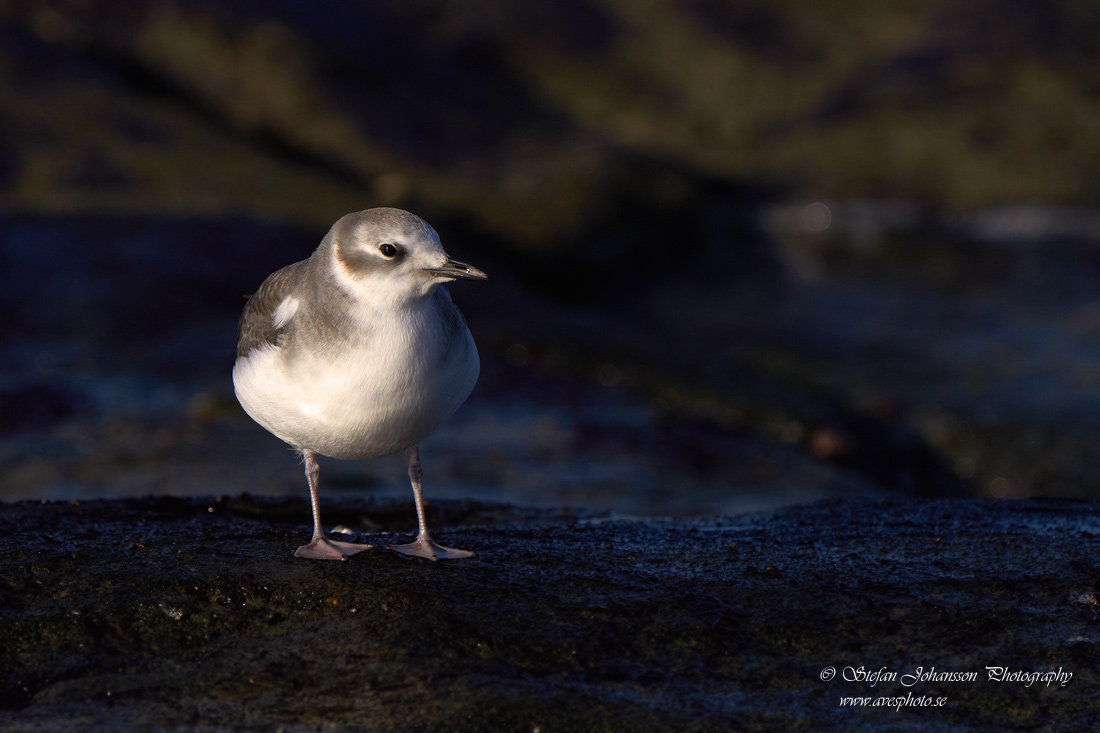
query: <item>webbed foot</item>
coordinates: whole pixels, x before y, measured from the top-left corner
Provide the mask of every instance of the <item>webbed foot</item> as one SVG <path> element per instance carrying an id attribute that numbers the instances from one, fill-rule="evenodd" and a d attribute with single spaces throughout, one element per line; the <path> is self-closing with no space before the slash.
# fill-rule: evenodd
<path id="1" fill-rule="evenodd" d="M 309 559 L 332 560 L 344 560 L 349 556 L 372 548 L 371 544 L 360 544 L 331 540 L 326 537 L 315 538 L 310 544 L 299 547 L 294 553 L 296 557 Z"/>
<path id="2" fill-rule="evenodd" d="M 474 556 L 474 552 L 445 547 L 436 543 L 426 534 L 422 534 L 412 543 L 388 546 L 389 549 L 402 554 L 428 559 L 434 561 L 442 559 L 450 560 L 468 558 Z"/>

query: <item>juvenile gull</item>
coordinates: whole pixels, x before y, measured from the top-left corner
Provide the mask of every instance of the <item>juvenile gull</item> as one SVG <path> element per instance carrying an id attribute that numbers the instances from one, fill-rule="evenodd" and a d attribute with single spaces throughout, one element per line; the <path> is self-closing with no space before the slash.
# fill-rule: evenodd
<path id="1" fill-rule="evenodd" d="M 372 546 L 331 540 L 323 532 L 320 519 L 318 454 L 340 459 L 370 459 L 407 451 L 419 527 L 416 541 L 389 549 L 434 560 L 470 557 L 474 553 L 440 546 L 431 539 L 425 523 L 418 444 L 467 399 L 479 375 L 479 357 L 465 321 L 441 284 L 457 279 L 485 280 L 484 272 L 447 256 L 434 229 L 414 214 L 394 208 L 374 208 L 345 216 L 336 222 L 311 257 L 272 273 L 248 301 L 240 319 L 237 357 L 233 371 L 234 390 L 243 408 L 256 422 L 301 453 L 311 496 L 314 528 L 311 542 L 295 550 L 297 557 L 340 560 Z"/>

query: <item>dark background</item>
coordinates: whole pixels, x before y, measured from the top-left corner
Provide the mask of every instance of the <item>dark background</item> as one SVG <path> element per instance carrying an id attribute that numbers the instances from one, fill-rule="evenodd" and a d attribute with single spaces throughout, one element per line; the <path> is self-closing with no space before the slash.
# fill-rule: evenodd
<path id="1" fill-rule="evenodd" d="M 488 271 L 490 282 L 453 285 L 483 354 L 482 378 L 470 401 L 423 446 L 427 495 L 588 507 L 630 514 L 723 513 L 842 495 L 1097 497 L 1100 375 L 1100 16 L 1087 1 L 915 2 L 504 0 L 474 3 L 208 0 L 23 2 L 0 0 L 0 500 L 156 494 L 306 494 L 294 456 L 240 411 L 230 385 L 237 313 L 268 272 L 308 255 L 334 220 L 348 212 L 385 204 L 408 208 L 434 224 L 450 254 Z M 323 462 L 326 493 L 408 497 L 400 458 L 367 463 Z"/>

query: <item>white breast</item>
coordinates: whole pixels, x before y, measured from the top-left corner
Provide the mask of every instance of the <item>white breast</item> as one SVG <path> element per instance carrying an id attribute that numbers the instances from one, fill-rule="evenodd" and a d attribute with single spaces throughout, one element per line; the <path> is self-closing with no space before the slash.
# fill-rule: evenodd
<path id="1" fill-rule="evenodd" d="M 335 458 L 370 459 L 402 451 L 425 438 L 466 399 L 476 382 L 480 366 L 476 349 L 468 330 L 463 328 L 460 340 L 445 354 L 446 341 L 429 305 L 371 325 L 370 338 L 354 345 L 313 353 L 284 344 L 262 347 L 237 360 L 233 373 L 236 394 L 247 413 L 261 425 L 292 446 Z"/>

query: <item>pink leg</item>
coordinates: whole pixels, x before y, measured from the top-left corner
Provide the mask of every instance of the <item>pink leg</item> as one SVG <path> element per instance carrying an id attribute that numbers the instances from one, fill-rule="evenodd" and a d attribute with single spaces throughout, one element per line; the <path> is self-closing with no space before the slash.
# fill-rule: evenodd
<path id="1" fill-rule="evenodd" d="M 418 520 L 419 530 L 417 538 L 414 542 L 402 545 L 390 545 L 389 549 L 405 554 L 433 560 L 446 559 L 457 559 L 473 557 L 473 552 L 440 546 L 431 539 L 426 526 L 422 495 L 422 471 L 420 463 L 418 446 L 414 446 L 410 452 L 410 460 L 408 472 L 412 485 Z"/>
<path id="2" fill-rule="evenodd" d="M 315 559 L 346 560 L 346 557 L 371 548 L 370 544 L 358 544 L 330 540 L 323 531 L 320 518 L 319 487 L 319 466 L 313 452 L 302 450 L 305 466 L 305 472 L 310 489 L 314 528 L 311 542 L 298 548 L 295 552 L 296 557 Z"/>

